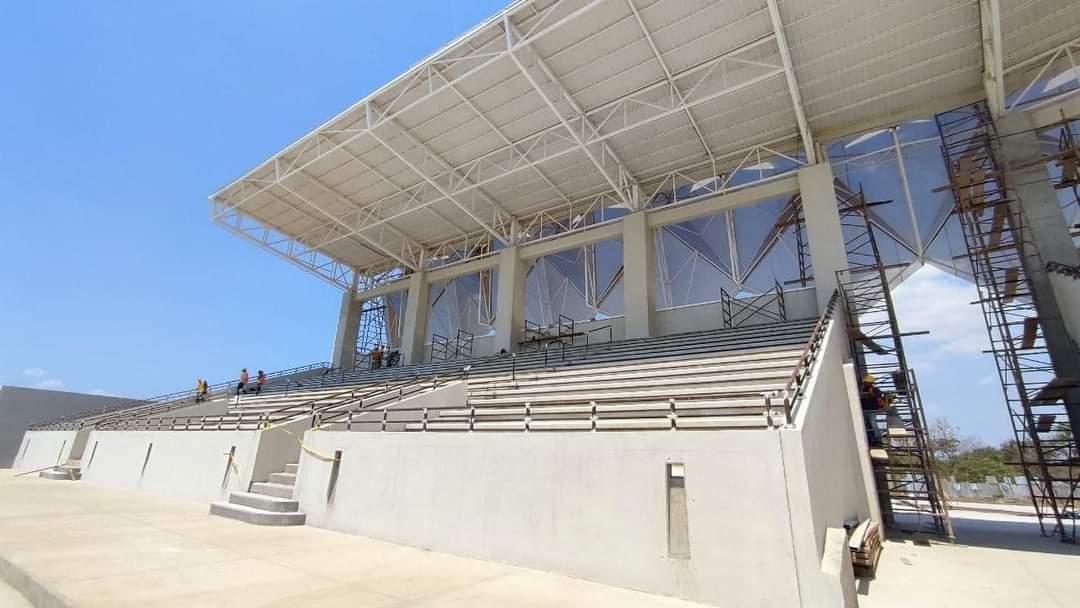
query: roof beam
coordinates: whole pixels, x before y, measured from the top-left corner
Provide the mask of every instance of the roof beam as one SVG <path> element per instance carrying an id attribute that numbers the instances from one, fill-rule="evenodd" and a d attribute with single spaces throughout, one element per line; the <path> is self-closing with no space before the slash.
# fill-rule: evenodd
<path id="1" fill-rule="evenodd" d="M 521 37 L 508 15 L 503 20 L 509 56 L 521 73 L 576 142 L 578 149 L 584 153 L 608 183 L 619 195 L 628 209 L 637 209 L 640 203 L 640 189 L 636 180 L 626 168 L 623 162 L 607 143 L 601 143 L 600 158 L 586 145 L 583 137 L 571 126 L 571 122 L 580 122 L 583 130 L 596 133 L 596 129 L 577 102 L 572 97 L 561 82 L 538 53 L 533 49 L 527 39 Z M 523 49 L 532 53 L 534 63 L 542 72 L 561 97 L 574 112 L 574 116 L 566 117 L 516 54 L 516 49 Z M 605 166 L 605 159 L 612 160 L 615 166 L 611 168 Z"/>
<path id="2" fill-rule="evenodd" d="M 509 230 L 500 230 L 499 226 L 508 227 L 514 220 L 502 207 L 481 191 L 474 194 L 472 205 L 467 205 L 457 198 L 451 191 L 455 183 L 468 183 L 467 175 L 463 176 L 453 169 L 449 164 L 426 145 L 419 141 L 406 130 L 391 119 L 381 119 L 379 125 L 392 124 L 400 134 L 416 147 L 425 153 L 426 158 L 446 168 L 448 172 L 442 177 L 448 182 L 444 185 L 440 180 L 424 171 L 414 162 L 390 145 L 387 138 L 378 134 L 373 127 L 367 133 L 382 146 L 448 200 L 456 206 L 475 222 L 505 244 L 510 244 Z M 492 212 L 492 220 L 486 220 L 477 213 L 475 206 L 477 194 L 490 205 Z M 373 106 L 369 103 L 368 108 L 372 112 Z M 375 123 L 369 116 L 368 123 Z M 385 223 L 381 220 L 378 224 Z"/>
<path id="3" fill-rule="evenodd" d="M 418 269 L 418 263 L 415 256 L 410 255 L 404 242 L 402 251 L 396 252 L 377 240 L 356 231 L 347 223 L 317 203 L 299 193 L 283 183 L 278 183 L 277 187 L 287 192 L 295 198 L 340 226 L 366 243 L 368 247 L 376 251 L 394 259 L 412 269 Z M 323 243 L 318 247 L 325 247 L 327 243 Z"/>
<path id="4" fill-rule="evenodd" d="M 710 162 L 713 166 L 715 174 L 715 159 L 690 108 L 686 107 L 686 100 L 676 83 L 670 70 L 665 61 L 633 0 L 626 0 L 640 28 L 667 80 L 680 102 L 685 108 L 685 113 Z"/>
<path id="5" fill-rule="evenodd" d="M 1003 58 L 1000 4 L 999 0 L 979 0 L 979 4 L 983 58 L 983 85 L 989 108 L 993 117 L 998 118 L 1004 115 L 1006 110 L 1005 105 L 1004 71 Z"/>
<path id="6" fill-rule="evenodd" d="M 768 8 L 782 63 L 800 135 L 802 139 L 807 159 L 811 165 L 817 162 L 815 146 L 804 111 L 798 84 L 790 54 L 790 48 L 787 42 L 783 24 L 776 0 L 767 0 Z"/>

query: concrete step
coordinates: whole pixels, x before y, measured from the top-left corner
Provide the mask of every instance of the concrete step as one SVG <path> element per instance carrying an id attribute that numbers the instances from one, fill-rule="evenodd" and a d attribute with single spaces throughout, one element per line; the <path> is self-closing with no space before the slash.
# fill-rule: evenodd
<path id="1" fill-rule="evenodd" d="M 260 482 L 252 483 L 251 492 L 264 495 L 290 499 L 293 497 L 294 487 L 291 485 L 285 485 L 276 483 Z"/>
<path id="2" fill-rule="evenodd" d="M 250 507 L 266 511 L 275 512 L 295 512 L 299 511 L 299 503 L 295 500 L 273 496 L 248 492 L 231 492 L 229 499 L 229 503 Z"/>
<path id="3" fill-rule="evenodd" d="M 283 471 L 287 473 L 296 474 L 298 471 L 298 464 L 286 464 L 285 467 L 285 471 Z"/>
<path id="4" fill-rule="evenodd" d="M 276 484 L 291 486 L 295 486 L 296 477 L 296 473 L 273 473 L 268 476 L 268 482 Z"/>
<path id="5" fill-rule="evenodd" d="M 39 472 L 39 478 L 55 480 L 64 480 L 71 481 L 81 479 L 81 469 L 64 467 L 55 467 L 55 468 Z"/>
<path id="6" fill-rule="evenodd" d="M 237 504 L 222 502 L 211 503 L 210 514 L 235 519 L 257 525 L 277 526 L 298 525 L 304 525 L 306 518 L 306 514 L 301 512 L 274 512 Z"/>

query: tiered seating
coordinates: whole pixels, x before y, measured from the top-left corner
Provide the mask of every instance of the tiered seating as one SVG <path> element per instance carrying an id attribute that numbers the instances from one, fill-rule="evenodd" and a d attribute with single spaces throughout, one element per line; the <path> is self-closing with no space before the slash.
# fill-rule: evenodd
<path id="1" fill-rule="evenodd" d="M 803 348 L 797 347 L 685 360 L 609 365 L 554 372 L 531 379 L 507 384 L 506 378 L 492 377 L 469 383 L 469 407 L 439 410 L 436 418 L 428 422 L 425 430 L 524 430 L 527 422 L 530 430 L 588 430 L 744 427 L 761 427 L 768 424 L 767 413 L 778 414 L 775 408 L 767 408 L 766 397 L 782 389 L 799 360 Z M 421 430 L 422 423 L 406 425 L 406 430 Z"/>
<path id="2" fill-rule="evenodd" d="M 816 320 L 616 342 L 586 353 L 577 346 L 563 359 L 546 367 L 534 355 L 518 356 L 516 368 L 508 368 L 505 357 L 474 361 L 468 382 L 468 404 L 442 407 L 415 408 L 392 406 L 375 416 L 365 410 L 353 413 L 349 427 L 358 430 L 412 431 L 515 430 L 587 430 L 762 427 L 783 418 L 783 402 L 772 397 L 784 388 L 799 364 Z"/>

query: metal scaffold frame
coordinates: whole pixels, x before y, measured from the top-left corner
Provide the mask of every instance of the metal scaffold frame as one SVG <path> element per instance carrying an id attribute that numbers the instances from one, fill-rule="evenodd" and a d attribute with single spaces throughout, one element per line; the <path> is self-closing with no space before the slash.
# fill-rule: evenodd
<path id="1" fill-rule="evenodd" d="M 979 294 L 978 303 L 982 311 L 1016 441 L 1019 459 L 1044 536 L 1060 535 L 1063 541 L 1076 542 L 1076 511 L 1080 469 L 1076 442 L 1068 426 L 1066 398 L 1076 382 L 1058 379 L 1036 305 L 1034 291 L 1025 268 L 1043 264 L 1034 245 L 1025 237 L 1026 219 L 998 161 L 998 135 L 985 102 L 980 102 L 937 115 L 957 215 L 962 225 L 967 252 Z"/>
<path id="2" fill-rule="evenodd" d="M 902 337 L 913 334 L 901 332 L 890 290 L 890 281 L 875 238 L 875 227 L 869 207 L 889 202 L 867 204 L 863 191 L 854 192 L 837 181 L 836 191 L 849 269 L 838 272 L 838 285 L 844 307 L 852 359 L 860 379 L 869 374 L 876 378 L 875 384 L 892 401 L 887 416 L 887 427 L 881 439 L 883 453 L 872 451 L 872 462 L 885 524 L 894 529 L 910 533 L 927 533 L 949 539 L 954 537 L 946 502 L 929 447 L 928 429 L 914 371 L 908 366 Z"/>

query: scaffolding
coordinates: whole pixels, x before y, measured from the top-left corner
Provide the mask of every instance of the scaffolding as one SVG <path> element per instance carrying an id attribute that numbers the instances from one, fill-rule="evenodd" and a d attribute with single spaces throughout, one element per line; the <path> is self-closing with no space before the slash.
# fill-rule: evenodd
<path id="1" fill-rule="evenodd" d="M 880 445 L 872 446 L 871 457 L 884 523 L 892 529 L 913 534 L 929 534 L 948 539 L 953 537 L 951 523 L 929 445 L 928 429 L 914 371 L 908 366 L 902 338 L 913 333 L 901 333 L 889 286 L 888 269 L 882 262 L 869 207 L 883 203 L 867 203 L 863 192 L 854 192 L 838 181 L 836 187 L 840 217 L 849 269 L 837 273 L 839 290 L 844 307 L 851 355 L 860 383 L 867 374 L 875 377 L 874 385 L 886 395 L 891 405 L 885 413 L 886 428 L 883 433 L 870 432 L 871 439 L 880 434 Z"/>
<path id="2" fill-rule="evenodd" d="M 1017 463 L 1024 473 L 1043 534 L 1069 542 L 1076 542 L 1076 501 L 1080 472 L 1076 442 L 1069 426 L 1066 399 L 1077 391 L 1076 381 L 1058 378 L 1036 306 L 1035 292 L 1027 272 L 1044 266 L 1033 243 L 1025 241 L 1025 216 L 1006 180 L 998 159 L 998 136 L 985 101 L 936 115 L 955 204 L 954 211 L 959 218 L 985 324 L 1017 445 Z"/>

